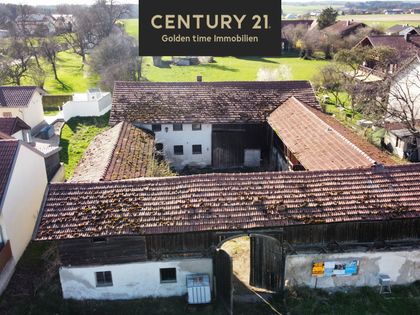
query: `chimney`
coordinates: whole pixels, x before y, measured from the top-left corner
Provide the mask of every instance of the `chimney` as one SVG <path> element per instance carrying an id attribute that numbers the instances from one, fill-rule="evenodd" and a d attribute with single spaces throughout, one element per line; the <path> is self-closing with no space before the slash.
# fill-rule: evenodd
<path id="1" fill-rule="evenodd" d="M 197 75 L 196 79 L 198 83 L 199 82 L 202 82 L 202 76 L 201 75 Z"/>
<path id="2" fill-rule="evenodd" d="M 351 21 L 349 20 L 348 19 L 346 25 L 349 26 L 350 26 Z"/>

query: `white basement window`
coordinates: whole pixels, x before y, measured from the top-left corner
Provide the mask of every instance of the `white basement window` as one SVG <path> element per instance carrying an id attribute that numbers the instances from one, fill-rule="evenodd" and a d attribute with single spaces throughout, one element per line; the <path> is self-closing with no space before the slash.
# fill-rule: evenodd
<path id="1" fill-rule="evenodd" d="M 173 124 L 173 131 L 182 131 L 183 129 L 183 125 L 181 124 Z"/>
<path id="2" fill-rule="evenodd" d="M 193 123 L 192 126 L 192 130 L 194 131 L 201 130 L 202 128 L 200 123 Z"/>
<path id="3" fill-rule="evenodd" d="M 202 154 L 202 146 L 200 145 L 192 145 L 192 153 L 195 154 Z"/>
<path id="4" fill-rule="evenodd" d="M 160 268 L 160 282 L 163 283 L 168 283 L 177 282 L 176 273 L 176 268 Z"/>
<path id="5" fill-rule="evenodd" d="M 98 287 L 102 287 L 113 286 L 112 276 L 111 271 L 102 271 L 100 272 L 95 272 L 96 276 L 96 286 Z"/>

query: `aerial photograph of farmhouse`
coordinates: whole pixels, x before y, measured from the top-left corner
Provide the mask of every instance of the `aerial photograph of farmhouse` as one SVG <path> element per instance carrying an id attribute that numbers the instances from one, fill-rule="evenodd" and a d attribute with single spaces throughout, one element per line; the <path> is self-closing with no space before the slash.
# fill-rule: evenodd
<path id="1" fill-rule="evenodd" d="M 0 0 L 0 315 L 53 314 L 235 315 L 368 314 L 420 314 L 420 1 L 286 1 L 281 1 L 279 35 L 273 42 L 283 52 L 278 56 L 139 56 L 139 0 Z"/>

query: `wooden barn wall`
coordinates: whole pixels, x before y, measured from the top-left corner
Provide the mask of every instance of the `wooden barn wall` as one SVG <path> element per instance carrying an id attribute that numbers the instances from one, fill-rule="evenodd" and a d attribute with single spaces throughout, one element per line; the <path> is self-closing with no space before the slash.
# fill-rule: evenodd
<path id="1" fill-rule="evenodd" d="M 69 240 L 60 242 L 58 247 L 61 261 L 63 265 L 79 265 L 102 264 L 121 263 L 137 261 L 147 261 L 145 236 L 126 236 L 124 237 L 109 237 L 103 242 L 94 242 L 93 239 L 88 238 Z"/>
<path id="2" fill-rule="evenodd" d="M 147 236 L 146 239 L 149 259 L 156 259 L 173 256 L 180 256 L 198 255 L 207 256 L 211 255 L 211 248 L 214 243 L 212 232 L 201 232 L 197 233 L 168 234 L 160 235 L 155 235 Z"/>
<path id="3" fill-rule="evenodd" d="M 420 239 L 420 219 L 408 219 L 404 220 L 373 221 L 369 222 L 350 222 L 340 223 L 320 224 L 293 226 L 284 227 L 284 239 L 293 244 L 310 244 L 327 243 L 335 241 L 338 242 L 364 242 L 387 241 L 392 241 L 410 239 Z"/>
<path id="4" fill-rule="evenodd" d="M 261 149 L 261 155 L 264 161 L 269 156 L 270 136 L 267 125 L 265 124 L 216 124 L 212 126 L 212 137 L 213 167 L 218 168 L 229 168 L 242 166 L 244 162 L 244 149 Z"/>

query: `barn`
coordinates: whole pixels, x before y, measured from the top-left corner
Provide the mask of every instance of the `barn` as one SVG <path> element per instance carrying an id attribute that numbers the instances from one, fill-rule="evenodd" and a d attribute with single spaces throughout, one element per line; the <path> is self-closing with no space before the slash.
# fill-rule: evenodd
<path id="1" fill-rule="evenodd" d="M 196 274 L 209 274 L 214 297 L 230 308 L 232 304 L 232 265 L 230 257 L 221 247 L 225 241 L 243 235 L 251 237 L 251 267 L 250 284 L 278 292 L 286 285 L 306 285 L 326 288 L 344 286 L 373 286 L 378 284 L 379 275 L 387 274 L 393 283 L 409 283 L 420 279 L 417 263 L 420 259 L 420 164 L 395 166 L 375 166 L 355 169 L 296 172 L 230 173 L 140 179 L 90 183 L 59 183 L 50 185 L 44 201 L 35 237 L 37 241 L 57 242 L 61 261 L 60 278 L 64 297 L 76 299 L 129 299 L 150 296 L 182 295 L 186 293 L 186 276 Z"/>

